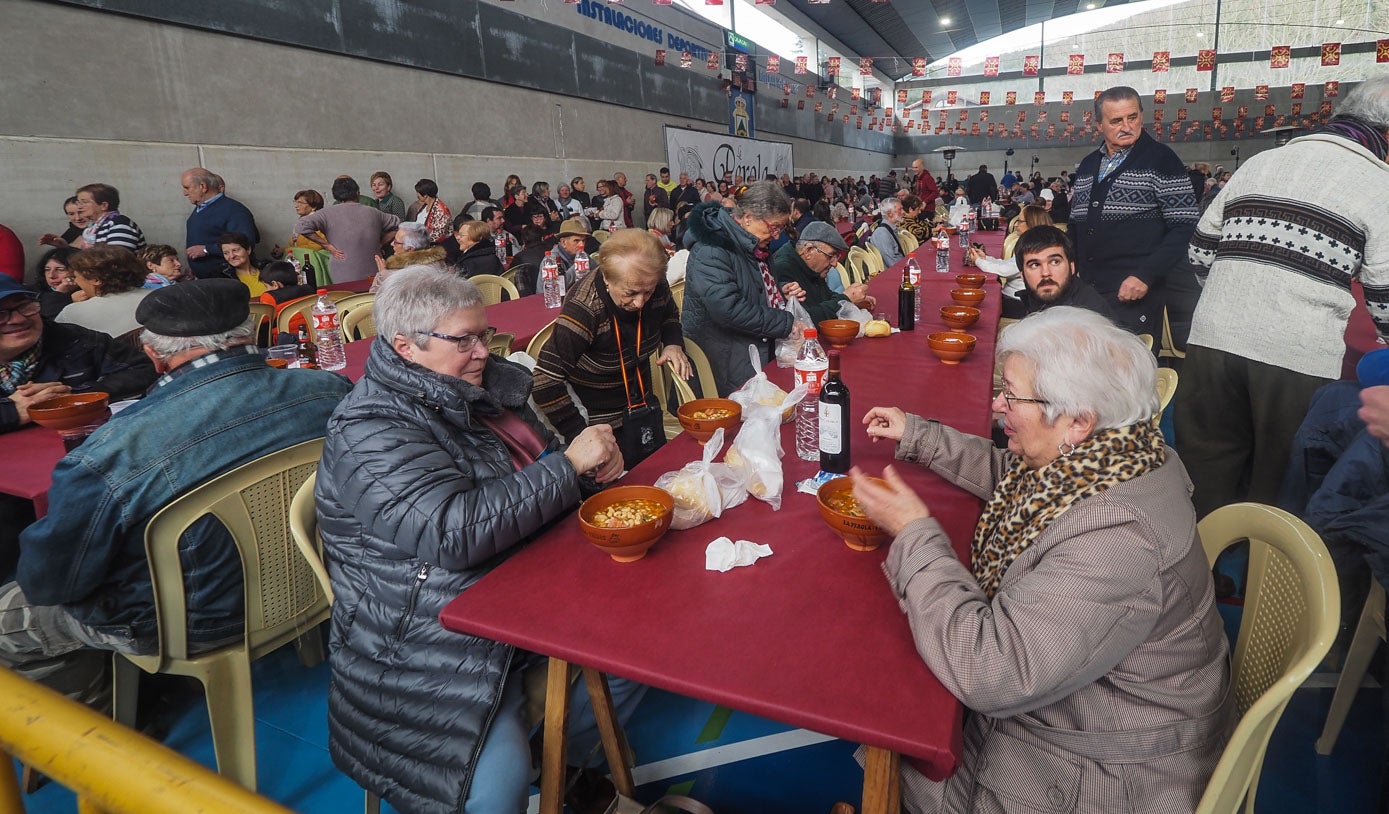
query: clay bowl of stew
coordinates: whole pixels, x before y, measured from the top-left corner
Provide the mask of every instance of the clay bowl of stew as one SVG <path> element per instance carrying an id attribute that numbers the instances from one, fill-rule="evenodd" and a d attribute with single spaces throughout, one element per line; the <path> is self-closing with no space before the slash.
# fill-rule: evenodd
<path id="1" fill-rule="evenodd" d="M 960 287 L 968 289 L 983 289 L 986 277 L 983 273 L 963 273 L 956 275 L 955 279 Z"/>
<path id="2" fill-rule="evenodd" d="M 581 505 L 578 513 L 581 531 L 590 542 L 617 562 L 632 562 L 640 559 L 670 530 L 675 499 L 667 492 L 654 486 L 629 485 L 609 488 L 589 498 Z"/>
<path id="3" fill-rule="evenodd" d="M 28 410 L 29 417 L 37 424 L 55 430 L 66 430 L 85 426 L 96 422 L 106 413 L 109 403 L 109 394 L 102 392 L 89 392 L 58 396 L 30 406 Z"/>
<path id="4" fill-rule="evenodd" d="M 957 364 L 971 353 L 975 346 L 976 339 L 973 335 L 957 331 L 947 331 L 927 334 L 928 346 L 934 355 L 944 364 Z"/>
<path id="5" fill-rule="evenodd" d="M 979 319 L 981 312 L 978 308 L 959 305 L 940 306 L 939 312 L 942 322 L 953 329 L 959 330 L 970 327 Z"/>
<path id="6" fill-rule="evenodd" d="M 719 428 L 729 430 L 741 421 L 741 405 L 731 399 L 713 398 L 702 398 L 692 400 L 680 406 L 677 411 L 677 417 L 683 429 L 698 441 L 702 447 Z"/>
<path id="7" fill-rule="evenodd" d="M 970 306 L 977 306 L 985 297 L 985 291 L 981 288 L 955 288 L 950 291 L 951 298 L 956 304 Z"/>
<path id="8" fill-rule="evenodd" d="M 837 349 L 846 348 L 859 334 L 861 327 L 857 321 L 841 319 L 821 320 L 817 325 L 819 336 L 824 337 L 830 346 Z"/>
<path id="9" fill-rule="evenodd" d="M 820 486 L 817 492 L 818 507 L 822 518 L 832 531 L 840 537 L 849 548 L 858 551 L 873 551 L 889 539 L 889 535 L 866 516 L 852 494 L 854 480 L 848 476 L 828 481 Z M 884 486 L 886 482 L 877 478 L 869 478 Z"/>

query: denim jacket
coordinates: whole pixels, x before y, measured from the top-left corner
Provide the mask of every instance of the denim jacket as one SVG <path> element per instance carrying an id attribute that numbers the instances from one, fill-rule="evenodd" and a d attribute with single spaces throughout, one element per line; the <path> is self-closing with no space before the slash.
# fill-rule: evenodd
<path id="1" fill-rule="evenodd" d="M 216 476 L 259 457 L 324 434 L 330 414 L 352 385 L 340 375 L 314 370 L 279 371 L 268 366 L 260 355 L 236 354 L 160 382 L 148 396 L 115 416 L 57 464 L 49 494 L 49 513 L 22 533 L 16 580 L 34 605 L 62 605 L 77 619 L 90 626 L 137 640 L 153 637 L 157 629 L 143 533 L 150 518 L 173 499 Z M 190 527 L 180 545 L 185 577 L 190 642 L 209 643 L 237 636 L 243 628 L 243 593 L 240 560 L 227 531 L 207 516 Z"/>

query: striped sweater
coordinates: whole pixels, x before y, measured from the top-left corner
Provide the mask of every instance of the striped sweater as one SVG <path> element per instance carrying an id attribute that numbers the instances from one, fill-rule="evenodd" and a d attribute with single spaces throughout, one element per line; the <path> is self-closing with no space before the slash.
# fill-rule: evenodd
<path id="1" fill-rule="evenodd" d="M 566 297 L 552 334 L 541 350 L 534 372 L 534 400 L 554 428 L 570 442 L 588 425 L 604 423 L 620 426 L 627 404 L 612 314 L 619 314 L 623 351 L 629 381 L 636 401 L 638 361 L 644 362 L 663 345 L 683 346 L 679 312 L 663 274 L 657 288 L 638 315 L 622 312 L 613 304 L 599 271 L 594 270 L 576 284 Z M 651 389 L 647 365 L 641 364 L 641 379 L 648 394 Z M 633 354 L 638 318 L 642 329 L 641 348 Z M 587 411 L 587 422 L 574 403 L 569 387 Z"/>
<path id="2" fill-rule="evenodd" d="M 1178 155 L 1143 131 L 1117 169 L 1098 182 L 1101 149 L 1086 156 L 1078 166 L 1071 206 L 1069 234 L 1074 242 L 1077 272 L 1099 292 L 1111 298 L 1126 278 L 1133 275 L 1150 286 L 1164 279 L 1170 270 L 1179 265 L 1199 213 L 1187 170 Z"/>
<path id="3" fill-rule="evenodd" d="M 1189 342 L 1304 374 L 1330 379 L 1340 377 L 1345 331 L 1354 300 L 1350 281 L 1361 280 L 1367 306 L 1381 338 L 1389 337 L 1389 227 L 1382 199 L 1375 192 L 1389 187 L 1389 166 L 1359 145 L 1334 135 L 1314 134 L 1294 140 L 1282 148 L 1261 153 L 1246 161 L 1205 211 L 1190 244 L 1189 256 L 1204 287 L 1193 320 Z"/>

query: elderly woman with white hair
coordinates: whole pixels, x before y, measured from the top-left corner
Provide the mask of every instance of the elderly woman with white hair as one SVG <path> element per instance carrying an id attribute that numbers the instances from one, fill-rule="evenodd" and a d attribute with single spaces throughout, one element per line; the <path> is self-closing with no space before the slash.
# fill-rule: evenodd
<path id="1" fill-rule="evenodd" d="M 909 622 L 918 652 L 939 679 L 968 709 L 961 767 L 950 779 L 933 784 L 904 763 L 905 807 L 914 812 L 1088 811 L 1169 812 L 1194 810 L 1224 746 L 1234 719 L 1226 639 L 1215 606 L 1210 567 L 1199 541 L 1186 472 L 1151 420 L 1158 407 L 1153 356 L 1134 336 L 1091 311 L 1058 306 L 1014 324 L 1000 341 L 1004 388 L 991 407 L 1002 416 L 1008 449 L 893 408 L 875 407 L 864 418 L 870 437 L 895 441 L 897 459 L 924 466 L 986 502 L 973 536 L 970 564 L 961 564 L 939 523 L 890 465 L 882 485 L 854 470 L 855 492 L 868 515 L 895 537 L 883 570 Z"/>
<path id="2" fill-rule="evenodd" d="M 331 624 L 330 752 L 338 768 L 402 812 L 524 812 L 531 770 L 521 671 L 537 658 L 495 641 L 446 631 L 437 622 L 442 608 L 510 553 L 577 506 L 584 494 L 617 478 L 625 466 L 609 425 L 588 426 L 564 449 L 527 406 L 532 379 L 529 369 L 488 353 L 491 329 L 478 287 L 449 271 L 423 268 L 398 271 L 382 286 L 373 304 L 377 330 L 363 376 L 330 417 L 315 494 L 326 565 L 336 597 Z M 598 740 L 583 691 L 570 714 L 581 734 L 570 755 L 576 764 Z M 620 718 L 629 716 L 644 688 L 619 680 L 613 687 Z"/>
<path id="3" fill-rule="evenodd" d="M 428 231 L 424 225 L 412 222 L 401 222 L 390 244 L 393 252 L 389 258 L 376 257 L 378 270 L 371 284 L 370 291 L 376 293 L 388 277 L 396 271 L 415 266 L 436 266 L 443 269 L 447 251 L 443 246 L 432 246 Z"/>

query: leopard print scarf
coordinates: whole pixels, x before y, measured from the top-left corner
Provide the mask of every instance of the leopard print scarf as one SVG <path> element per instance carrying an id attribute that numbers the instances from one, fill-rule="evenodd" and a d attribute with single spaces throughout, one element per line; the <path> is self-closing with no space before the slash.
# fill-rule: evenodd
<path id="1" fill-rule="evenodd" d="M 1160 467 L 1165 461 L 1163 437 L 1153 422 L 1141 421 L 1127 427 L 1100 431 L 1076 446 L 1071 455 L 1064 455 L 1038 469 L 1028 468 L 1019 457 L 999 482 L 977 525 L 972 544 L 972 570 L 980 586 L 989 598 L 993 598 L 1008 567 L 1059 516 L 1076 503 Z"/>

